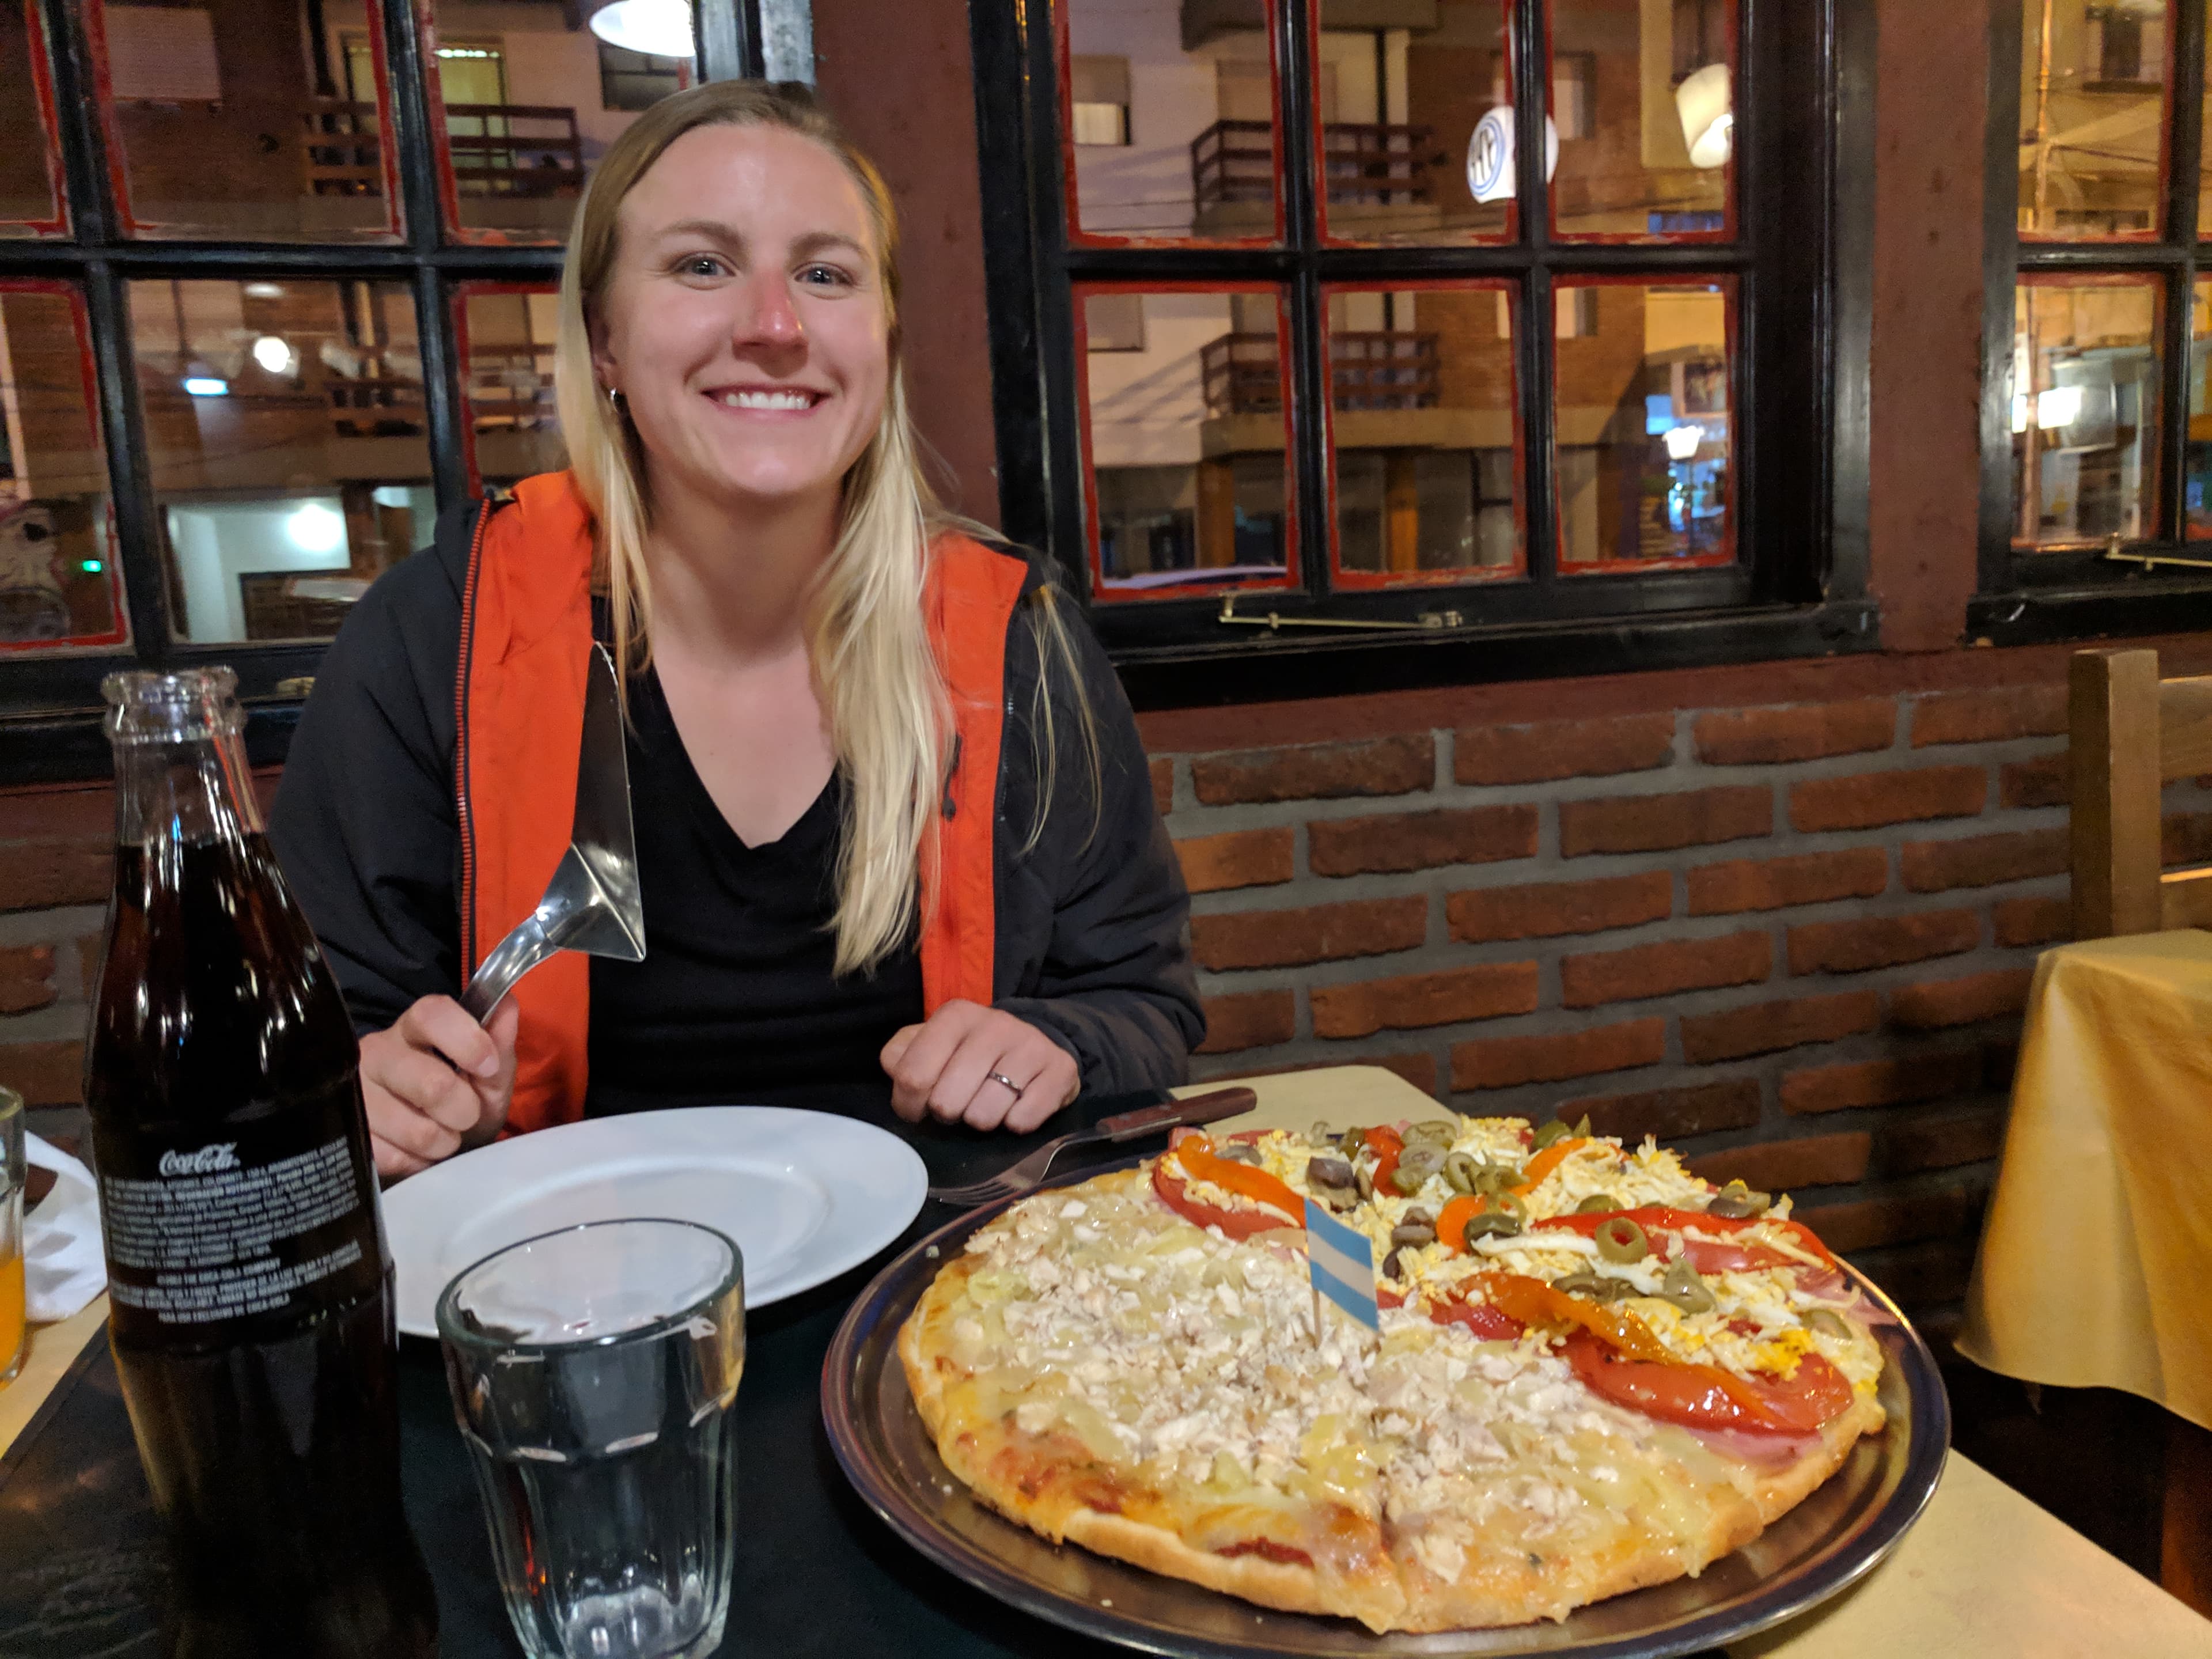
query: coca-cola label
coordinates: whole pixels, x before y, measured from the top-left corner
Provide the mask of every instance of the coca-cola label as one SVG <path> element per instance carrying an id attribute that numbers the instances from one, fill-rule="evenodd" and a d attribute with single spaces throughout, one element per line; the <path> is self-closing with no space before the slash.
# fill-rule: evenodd
<path id="1" fill-rule="evenodd" d="M 165 1177 L 219 1173 L 239 1169 L 235 1141 L 207 1146 L 190 1153 L 172 1150 L 163 1152 L 158 1161 L 159 1173 Z"/>
<path id="2" fill-rule="evenodd" d="M 100 1170 L 101 1224 L 113 1300 L 142 1319 L 216 1338 L 225 1322 L 296 1316 L 349 1300 L 375 1287 L 384 1267 L 372 1171 L 357 1135 L 343 1132 L 303 1146 L 291 1134 L 280 1133 L 258 1143 L 233 1139 L 144 1149 L 136 1170 Z"/>

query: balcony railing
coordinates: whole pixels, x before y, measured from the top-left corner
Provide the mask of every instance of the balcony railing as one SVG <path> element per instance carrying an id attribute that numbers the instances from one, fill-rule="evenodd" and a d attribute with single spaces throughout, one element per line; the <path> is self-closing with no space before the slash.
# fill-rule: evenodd
<path id="1" fill-rule="evenodd" d="M 584 178 L 581 140 L 573 107 L 501 104 L 453 104 L 446 106 L 448 145 L 458 193 L 465 197 L 573 198 L 580 193 Z M 307 195 L 377 196 L 383 187 L 377 106 L 374 103 L 316 100 L 304 113 L 303 153 Z"/>
<path id="2" fill-rule="evenodd" d="M 1334 331 L 1329 337 L 1333 402 L 1338 410 L 1399 410 L 1436 407 L 1438 400 L 1438 335 L 1409 331 Z M 1205 405 L 1210 416 L 1279 412 L 1281 406 L 1281 374 L 1277 337 L 1270 333 L 1229 333 L 1207 343 L 1200 353 Z"/>
<path id="3" fill-rule="evenodd" d="M 1425 151 L 1433 129 L 1406 125 L 1330 123 L 1322 131 L 1322 166 L 1329 202 L 1341 205 L 1424 205 L 1432 199 L 1429 168 L 1436 158 Z M 1219 120 L 1202 131 L 1190 143 L 1194 207 L 1199 213 L 1224 204 L 1271 204 L 1276 191 L 1271 123 L 1255 120 Z"/>
<path id="4" fill-rule="evenodd" d="M 486 348 L 472 344 L 469 349 L 467 398 L 476 430 L 549 428 L 557 426 L 557 409 L 553 374 L 554 347 L 548 343 Z"/>

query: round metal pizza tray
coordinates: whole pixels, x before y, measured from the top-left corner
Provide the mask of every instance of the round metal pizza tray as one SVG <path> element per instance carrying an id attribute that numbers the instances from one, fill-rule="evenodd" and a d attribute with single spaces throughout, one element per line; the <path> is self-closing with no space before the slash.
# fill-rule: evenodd
<path id="1" fill-rule="evenodd" d="M 1878 1331 L 1887 1361 L 1877 1395 L 1889 1416 L 1883 1432 L 1861 1440 L 1838 1474 L 1748 1546 L 1689 1577 L 1584 1607 L 1561 1622 L 1430 1635 L 1374 1635 L 1352 1621 L 1273 1611 L 1041 1537 L 988 1510 L 943 1465 L 913 1402 L 895 1346 L 899 1328 L 944 1261 L 955 1258 L 971 1233 L 1007 1206 L 1004 1202 L 961 1216 L 888 1265 L 849 1309 L 828 1352 L 821 1387 L 825 1422 L 835 1454 L 859 1494 L 908 1545 L 994 1598 L 1066 1627 L 1149 1653 L 1206 1659 L 1268 1654 L 1369 1659 L 1387 1656 L 1574 1655 L 1578 1659 L 1656 1659 L 1711 1649 L 1804 1612 L 1858 1580 L 1893 1548 L 1920 1514 L 1939 1479 L 1949 1443 L 1949 1408 L 1938 1370 L 1925 1344 L 1903 1319 Z M 1094 1165 L 1045 1184 L 1060 1186 L 1103 1172 Z M 1868 1280 L 1856 1279 L 1879 1304 L 1895 1309 Z"/>

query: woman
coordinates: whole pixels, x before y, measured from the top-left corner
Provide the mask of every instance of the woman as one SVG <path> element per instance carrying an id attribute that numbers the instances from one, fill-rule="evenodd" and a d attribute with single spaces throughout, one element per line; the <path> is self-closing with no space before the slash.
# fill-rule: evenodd
<path id="1" fill-rule="evenodd" d="M 1188 903 L 1126 702 L 1099 648 L 1023 555 L 962 535 L 933 507 L 917 465 L 900 375 L 895 218 L 881 179 L 802 90 L 720 82 L 653 106 L 608 150 L 580 204 L 563 276 L 556 380 L 572 468 L 441 521 L 434 546 L 388 573 L 358 605 L 325 659 L 293 745 L 271 822 L 277 851 L 362 1029 L 362 1083 L 380 1171 L 400 1176 L 500 1132 L 650 1106 L 739 1101 L 860 1107 L 885 1097 L 898 1115 L 1030 1130 L 1077 1096 L 1175 1083 L 1203 1028 L 1183 939 Z M 586 659 L 596 635 L 622 669 L 647 955 L 639 964 L 563 955 L 534 971 L 482 1028 L 453 999 L 476 964 L 535 904 L 568 842 Z"/>

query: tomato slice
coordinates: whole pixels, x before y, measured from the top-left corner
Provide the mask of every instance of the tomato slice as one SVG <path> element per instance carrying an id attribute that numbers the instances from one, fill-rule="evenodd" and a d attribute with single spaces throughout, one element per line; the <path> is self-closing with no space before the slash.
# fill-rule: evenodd
<path id="1" fill-rule="evenodd" d="M 1376 1158 L 1376 1165 L 1372 1176 L 1373 1187 L 1377 1193 L 1389 1193 L 1394 1191 L 1389 1183 L 1403 1150 L 1403 1137 L 1395 1127 L 1382 1127 L 1364 1128 L 1361 1133 L 1364 1145 Z"/>
<path id="2" fill-rule="evenodd" d="M 1490 1305 L 1455 1300 L 1430 1303 L 1428 1311 L 1431 1321 L 1439 1324 L 1458 1324 L 1481 1340 L 1517 1340 L 1527 1328 L 1522 1322 Z M 1387 1288 L 1378 1289 L 1378 1304 L 1385 1309 L 1402 1306 L 1406 1297 Z"/>
<path id="3" fill-rule="evenodd" d="M 1303 1206 L 1294 1193 L 1280 1181 L 1252 1166 L 1223 1159 L 1212 1153 L 1210 1139 L 1198 1131 L 1181 1130 L 1172 1138 L 1170 1153 L 1156 1160 L 1152 1173 L 1156 1194 L 1171 1209 L 1200 1227 L 1218 1227 L 1230 1238 L 1243 1240 L 1271 1230 L 1302 1227 Z M 1261 1203 L 1283 1207 L 1288 1213 L 1278 1213 L 1276 1209 L 1227 1209 L 1194 1198 L 1188 1194 L 1185 1171 Z"/>
<path id="4" fill-rule="evenodd" d="M 1565 1352 L 1581 1380 L 1601 1397 L 1656 1419 L 1692 1427 L 1796 1435 L 1812 1433 L 1851 1405 L 1852 1386 L 1834 1366 L 1817 1353 L 1802 1354 L 1790 1378 L 1764 1375 L 1747 1379 L 1714 1366 L 1657 1363 L 1629 1358 L 1611 1348 L 1589 1330 L 1576 1330 L 1566 1338 Z"/>

